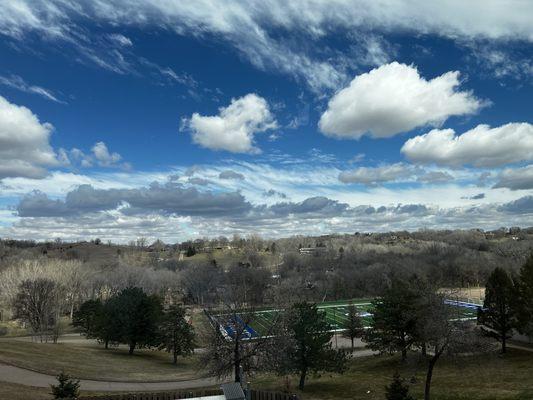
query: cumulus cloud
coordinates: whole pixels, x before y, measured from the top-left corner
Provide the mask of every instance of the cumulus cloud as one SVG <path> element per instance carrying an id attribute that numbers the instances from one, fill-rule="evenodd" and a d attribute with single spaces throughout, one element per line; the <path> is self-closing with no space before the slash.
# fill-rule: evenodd
<path id="1" fill-rule="evenodd" d="M 439 171 L 430 171 L 418 177 L 417 181 L 427 183 L 445 183 L 450 181 L 453 180 L 453 176 L 448 173 L 449 172 Z"/>
<path id="2" fill-rule="evenodd" d="M 524 190 L 533 189 L 533 165 L 529 165 L 524 167 L 514 169 L 510 168 L 505 169 L 499 174 L 498 179 L 493 188 L 507 188 L 511 190 Z"/>
<path id="3" fill-rule="evenodd" d="M 100 141 L 96 143 L 91 149 L 91 153 L 87 154 L 78 148 L 73 148 L 69 150 L 61 148 L 58 151 L 58 157 L 62 165 L 74 167 L 89 168 L 95 165 L 108 168 L 120 168 L 126 170 L 131 169 L 131 164 L 126 162 L 122 162 L 122 156 L 115 152 L 110 152 L 106 144 Z"/>
<path id="4" fill-rule="evenodd" d="M 244 180 L 245 178 L 243 174 L 230 170 L 226 170 L 219 173 L 219 179 L 232 180 Z"/>
<path id="5" fill-rule="evenodd" d="M 213 150 L 223 150 L 235 153 L 257 153 L 261 151 L 254 144 L 254 134 L 277 128 L 277 124 L 270 111 L 268 103 L 264 98 L 252 93 L 240 98 L 232 100 L 230 106 L 219 108 L 219 115 L 213 116 L 203 116 L 195 112 L 191 118 L 183 120 L 183 125 L 190 130 L 193 141 L 203 147 Z"/>
<path id="6" fill-rule="evenodd" d="M 477 182 L 477 186 L 480 187 L 484 187 L 487 185 L 488 181 L 492 176 L 492 173 L 487 171 L 483 172 L 478 176 Z"/>
<path id="7" fill-rule="evenodd" d="M 239 192 L 227 192 L 215 193 L 207 191 L 200 191 L 193 187 L 189 188 L 184 188 L 179 185 L 171 183 L 163 184 L 153 183 L 148 187 L 136 189 L 96 189 L 90 185 L 81 185 L 75 190 L 68 192 L 64 200 L 52 199 L 42 192 L 33 192 L 23 197 L 17 207 L 18 215 L 22 217 L 56 217 L 60 216 L 69 217 L 82 215 L 96 212 L 117 209 L 120 205 L 124 206 L 123 213 L 130 214 L 144 213 L 149 211 L 164 214 L 211 217 L 216 216 L 226 216 L 243 213 L 252 207 Z"/>
<path id="8" fill-rule="evenodd" d="M 487 125 L 480 125 L 458 136 L 453 129 L 435 129 L 423 135 L 417 136 L 406 141 L 401 150 L 404 155 L 413 162 L 428 164 L 432 163 L 456 167 L 464 165 L 472 165 L 478 167 L 493 167 L 511 163 L 533 160 L 533 125 L 526 123 L 511 123 L 493 128 Z"/>
<path id="9" fill-rule="evenodd" d="M 212 183 L 210 180 L 202 178 L 196 177 L 191 177 L 188 179 L 188 183 L 194 185 L 202 186 L 206 186 Z"/>
<path id="10" fill-rule="evenodd" d="M 500 210 L 511 213 L 520 214 L 528 214 L 533 213 L 533 196 L 525 196 L 516 200 L 503 204 L 500 208 Z"/>
<path id="11" fill-rule="evenodd" d="M 301 202 L 296 203 L 292 202 L 286 202 L 278 203 L 268 208 L 268 211 L 272 213 L 278 217 L 296 214 L 300 216 L 305 215 L 309 217 L 315 216 L 315 217 L 338 216 L 340 215 L 349 209 L 349 204 L 344 203 L 321 196 L 308 198 Z"/>
<path id="12" fill-rule="evenodd" d="M 330 99 L 327 110 L 322 114 L 319 123 L 319 128 L 325 135 L 341 139 L 358 139 L 366 134 L 376 138 L 385 138 L 426 125 L 438 126 L 451 116 L 473 114 L 484 104 L 469 91 L 459 91 L 459 71 L 448 72 L 431 80 L 427 80 L 420 76 L 416 67 L 394 62 L 382 66 L 371 71 L 355 77 L 348 87 L 341 90 Z"/>
<path id="13" fill-rule="evenodd" d="M 50 135 L 53 129 L 52 125 L 48 123 L 41 123 L 36 115 L 26 107 L 13 104 L 0 95 L 0 179 L 10 177 L 43 178 L 47 173 L 47 167 L 60 165 L 49 142 Z"/>
<path id="14" fill-rule="evenodd" d="M 263 193 L 263 197 L 271 198 L 272 197 L 278 197 L 283 199 L 287 198 L 287 195 L 285 193 L 272 189 L 267 190 L 269 191 L 264 191 Z"/>
<path id="15" fill-rule="evenodd" d="M 119 164 L 122 159 L 121 155 L 115 152 L 109 152 L 108 148 L 104 142 L 97 142 L 92 148 L 91 150 L 93 154 L 94 158 L 99 166 L 107 167 L 116 166 Z"/>
<path id="16" fill-rule="evenodd" d="M 344 183 L 351 183 L 362 184 L 372 186 L 388 182 L 392 182 L 412 177 L 416 173 L 416 168 L 407 164 L 401 163 L 397 163 L 395 164 L 385 165 L 377 167 L 360 167 L 352 170 L 344 171 L 339 174 L 339 180 Z"/>

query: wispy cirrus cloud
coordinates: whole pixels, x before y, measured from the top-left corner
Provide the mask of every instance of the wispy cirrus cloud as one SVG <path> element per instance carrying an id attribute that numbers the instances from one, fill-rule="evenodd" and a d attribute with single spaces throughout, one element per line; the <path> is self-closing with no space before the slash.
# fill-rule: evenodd
<path id="1" fill-rule="evenodd" d="M 59 103 L 66 104 L 66 102 L 58 98 L 51 90 L 37 85 L 33 85 L 28 83 L 21 77 L 17 75 L 12 74 L 8 76 L 0 76 L 0 84 L 26 93 L 35 94 L 44 98 L 51 101 Z"/>
<path id="2" fill-rule="evenodd" d="M 377 65 L 390 60 L 394 51 L 383 36 L 390 33 L 403 32 L 426 35 L 435 35 L 464 43 L 481 40 L 504 41 L 522 40 L 532 42 L 533 30 L 528 16 L 533 12 L 531 3 L 518 0 L 507 2 L 474 0 L 466 2 L 431 2 L 416 0 L 406 7 L 402 1 L 369 2 L 361 0 L 339 0 L 332 3 L 298 0 L 289 3 L 281 0 L 255 1 L 246 3 L 203 0 L 194 3 L 182 2 L 156 2 L 148 0 L 113 0 L 105 2 L 81 2 L 70 0 L 11 0 L 5 4 L 0 20 L 0 33 L 20 41 L 29 32 L 37 32 L 49 40 L 60 40 L 77 45 L 79 49 L 88 50 L 88 59 L 104 68 L 114 68 L 118 73 L 129 65 L 119 58 L 124 53 L 114 50 L 96 52 L 97 43 L 83 26 L 83 21 L 96 20 L 103 26 L 124 27 L 142 27 L 149 26 L 199 38 L 210 37 L 220 38 L 258 69 L 283 73 L 303 82 L 313 91 L 318 94 L 337 89 L 346 83 L 348 77 L 358 65 Z M 339 31 L 348 32 L 359 40 L 352 40 L 354 57 L 332 51 L 325 46 L 311 46 Z M 117 42 L 124 51 L 125 39 Z"/>

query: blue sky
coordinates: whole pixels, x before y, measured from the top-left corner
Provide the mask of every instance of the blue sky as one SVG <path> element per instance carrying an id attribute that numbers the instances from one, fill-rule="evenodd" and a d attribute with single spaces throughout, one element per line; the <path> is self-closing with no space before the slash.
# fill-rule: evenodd
<path id="1" fill-rule="evenodd" d="M 526 1 L 450 1 L 435 2 L 387 0 L 370 3 L 358 0 L 324 2 L 267 0 L 244 2 L 204 0 L 192 3 L 143 0 L 126 1 L 12 0 L 3 5 L 0 22 L 0 237 L 42 239 L 58 237 L 69 240 L 100 238 L 126 242 L 141 236 L 173 241 L 196 237 L 256 233 L 269 237 L 303 234 L 431 228 L 490 228 L 533 225 L 533 128 L 531 124 L 533 69 L 533 7 Z"/>

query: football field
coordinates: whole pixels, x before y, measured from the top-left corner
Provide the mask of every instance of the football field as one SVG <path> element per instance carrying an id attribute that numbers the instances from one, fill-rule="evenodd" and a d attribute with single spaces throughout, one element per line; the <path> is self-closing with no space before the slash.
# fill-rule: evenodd
<path id="1" fill-rule="evenodd" d="M 275 328 L 275 322 L 284 310 L 276 309 L 264 309 L 262 310 L 256 310 L 251 313 L 247 313 L 246 317 L 237 313 L 237 315 L 220 312 L 206 312 L 211 324 L 221 330 L 222 333 L 232 338 L 240 326 L 243 332 L 242 335 L 247 339 L 276 335 Z M 318 303 L 317 307 L 319 311 L 324 313 L 327 321 L 331 327 L 331 331 L 335 332 L 342 331 L 345 323 L 348 319 L 350 304 L 355 307 L 359 316 L 362 320 L 364 328 L 368 328 L 371 325 L 373 308 L 372 299 L 352 299 L 346 300 Z M 466 320 L 475 319 L 477 315 L 477 309 L 480 305 L 453 300 L 446 300 L 445 303 L 457 311 L 457 319 Z"/>

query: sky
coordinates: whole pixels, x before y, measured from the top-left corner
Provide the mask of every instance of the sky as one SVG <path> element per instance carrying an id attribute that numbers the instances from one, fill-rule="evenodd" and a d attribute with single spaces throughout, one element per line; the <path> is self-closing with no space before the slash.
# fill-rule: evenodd
<path id="1" fill-rule="evenodd" d="M 140 237 L 172 243 L 195 238 L 255 234 L 268 238 L 302 235 L 430 229 L 493 229 L 512 226 L 533 227 L 533 2 L 520 0 L 444 0 L 432 2 L 421 0 L 246 1 L 204 0 L 189 2 L 159 0 L 0 0 L 0 238 L 43 240 L 109 240 L 125 243 Z"/>

